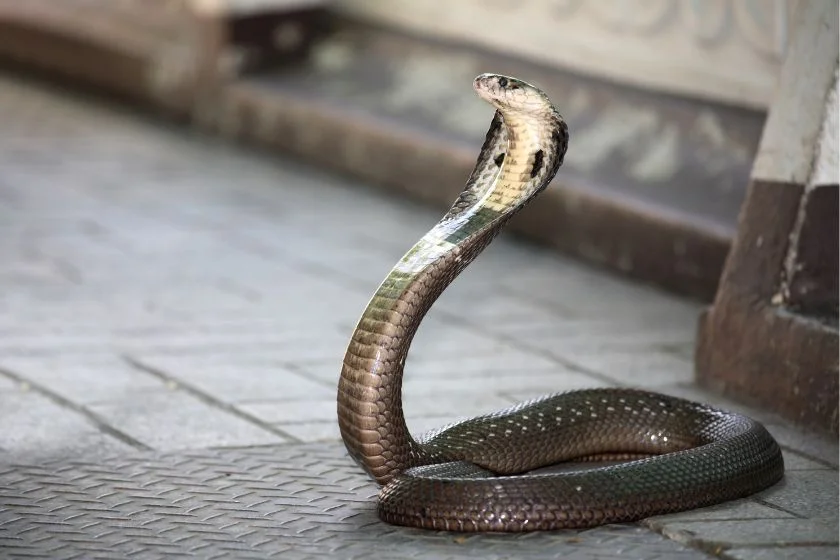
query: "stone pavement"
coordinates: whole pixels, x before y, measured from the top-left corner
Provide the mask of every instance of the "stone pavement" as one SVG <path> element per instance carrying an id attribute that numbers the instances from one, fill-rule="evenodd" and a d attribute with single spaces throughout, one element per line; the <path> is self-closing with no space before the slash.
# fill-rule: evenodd
<path id="1" fill-rule="evenodd" d="M 376 489 L 345 455 L 338 438 L 334 400 L 339 366 L 351 328 L 373 290 L 392 264 L 438 218 L 437 213 L 291 161 L 256 154 L 47 87 L 0 74 L 0 448 L 0 557 L 107 558 L 191 555 L 197 557 L 382 558 L 703 558 L 713 554 L 734 559 L 837 558 L 837 442 L 802 432 L 778 418 L 722 400 L 691 386 L 694 324 L 702 306 L 624 281 L 503 236 L 446 293 L 422 327 L 407 366 L 406 411 L 411 427 L 418 432 L 550 391 L 593 386 L 636 385 L 740 409 L 763 420 L 784 447 L 788 471 L 784 482 L 755 497 L 712 508 L 591 530 L 518 536 L 460 535 L 394 528 L 377 521 L 374 508 Z"/>

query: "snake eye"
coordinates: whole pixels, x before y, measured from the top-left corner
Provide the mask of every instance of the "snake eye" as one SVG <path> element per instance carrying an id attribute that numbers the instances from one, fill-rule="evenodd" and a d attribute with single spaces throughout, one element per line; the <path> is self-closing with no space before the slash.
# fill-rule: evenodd
<path id="1" fill-rule="evenodd" d="M 499 86 L 503 88 L 507 86 L 508 84 L 508 79 L 504 77 L 500 77 L 498 81 Z"/>

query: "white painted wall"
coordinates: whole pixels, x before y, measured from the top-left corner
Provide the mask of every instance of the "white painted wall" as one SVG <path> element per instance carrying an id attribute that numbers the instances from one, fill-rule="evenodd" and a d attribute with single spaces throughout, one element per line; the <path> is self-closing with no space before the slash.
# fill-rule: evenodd
<path id="1" fill-rule="evenodd" d="M 798 0 L 356 0 L 345 0 L 334 4 L 336 8 L 363 17 L 434 36 L 463 40 L 584 73 L 651 88 L 725 101 L 752 107 L 767 107 L 771 101 L 788 40 L 789 21 Z"/>
<path id="2" fill-rule="evenodd" d="M 792 26 L 792 39 L 785 63 L 780 73 L 780 84 L 774 96 L 752 171 L 753 179 L 792 183 L 804 185 L 812 183 L 815 171 L 830 175 L 831 160 L 835 161 L 833 174 L 836 178 L 837 144 L 837 118 L 836 95 L 838 64 L 838 18 L 840 14 L 837 0 L 809 0 L 803 3 Z"/>
<path id="3" fill-rule="evenodd" d="M 817 185 L 840 184 L 840 158 L 838 158 L 838 122 L 840 122 L 840 114 L 838 114 L 838 75 L 835 71 L 835 79 L 831 90 L 826 100 L 825 115 L 818 145 L 818 153 L 815 163 L 815 167 L 811 183 Z"/>

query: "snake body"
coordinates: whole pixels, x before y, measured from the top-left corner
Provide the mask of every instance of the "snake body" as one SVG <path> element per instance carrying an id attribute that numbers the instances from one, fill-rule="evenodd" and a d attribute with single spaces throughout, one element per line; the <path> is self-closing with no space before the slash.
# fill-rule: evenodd
<path id="1" fill-rule="evenodd" d="M 344 359 L 338 390 L 338 418 L 343 441 L 354 460 L 382 486 L 377 512 L 386 523 L 458 531 L 523 531 L 589 527 L 605 523 L 631 521 L 654 515 L 709 505 L 755 493 L 779 481 L 785 472 L 779 445 L 762 425 L 747 417 L 674 397 L 633 389 L 614 388 L 583 390 L 551 395 L 498 412 L 457 423 L 415 440 L 408 431 L 402 409 L 401 384 L 407 352 L 424 315 L 449 284 L 491 242 L 507 221 L 548 185 L 562 163 L 568 143 L 567 125 L 543 92 L 531 85 L 513 78 L 485 73 L 473 82 L 477 94 L 497 109 L 475 168 L 452 208 L 394 267 L 373 296 L 354 331 Z M 629 460 L 619 464 L 569 472 L 539 474 L 528 471 L 571 460 Z"/>

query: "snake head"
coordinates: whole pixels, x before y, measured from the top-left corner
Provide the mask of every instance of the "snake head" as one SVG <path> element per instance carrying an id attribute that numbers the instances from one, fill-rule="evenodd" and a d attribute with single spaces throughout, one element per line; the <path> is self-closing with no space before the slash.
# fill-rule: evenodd
<path id="1" fill-rule="evenodd" d="M 473 86 L 480 97 L 504 113 L 510 113 L 544 115 L 553 111 L 553 107 L 546 94 L 536 87 L 519 79 L 495 74 L 485 73 L 475 78 Z"/>

